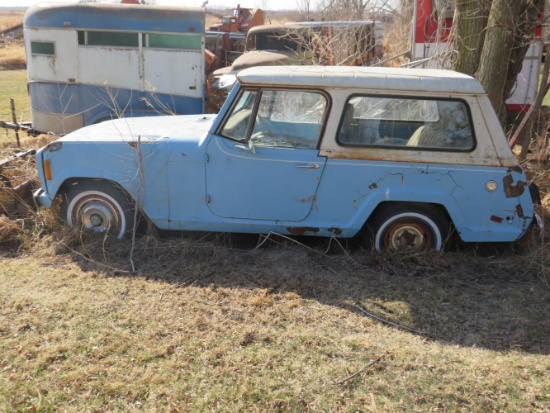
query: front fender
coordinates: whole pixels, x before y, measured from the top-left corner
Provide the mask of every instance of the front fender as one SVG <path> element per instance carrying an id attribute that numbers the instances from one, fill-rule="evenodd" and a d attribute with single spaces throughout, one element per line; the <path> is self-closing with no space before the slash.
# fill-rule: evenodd
<path id="1" fill-rule="evenodd" d="M 145 214 L 149 216 L 163 217 L 167 215 L 167 208 L 169 197 L 167 166 L 169 153 L 163 146 L 163 142 L 142 143 L 138 150 L 136 141 L 123 141 L 106 143 L 74 141 L 65 142 L 57 141 L 40 150 L 37 155 L 37 164 L 41 185 L 41 191 L 36 191 L 35 198 L 40 205 L 51 207 L 54 199 L 62 191 L 65 184 L 71 180 L 92 179 L 108 180 L 118 185 L 127 192 Z M 50 179 L 46 178 L 45 167 L 49 163 Z"/>

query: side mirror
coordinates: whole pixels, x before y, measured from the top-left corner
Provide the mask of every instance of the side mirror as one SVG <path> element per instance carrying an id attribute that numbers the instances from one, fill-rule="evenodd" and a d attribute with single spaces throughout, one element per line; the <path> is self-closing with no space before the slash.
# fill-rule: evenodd
<path id="1" fill-rule="evenodd" d="M 242 150 L 249 151 L 253 154 L 256 155 L 255 148 L 254 144 L 251 139 L 250 141 L 249 139 L 248 144 L 241 144 L 239 143 L 235 144 L 235 147 Z"/>

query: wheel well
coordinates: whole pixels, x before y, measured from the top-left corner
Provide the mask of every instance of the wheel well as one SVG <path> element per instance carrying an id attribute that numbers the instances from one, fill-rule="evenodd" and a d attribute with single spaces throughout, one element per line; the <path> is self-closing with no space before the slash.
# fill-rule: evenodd
<path id="1" fill-rule="evenodd" d="M 68 191 L 69 187 L 73 185 L 77 185 L 78 183 L 91 182 L 100 182 L 107 183 L 112 185 L 123 193 L 131 202 L 135 204 L 135 201 L 131 195 L 122 186 L 115 182 L 107 179 L 99 178 L 68 178 L 61 184 L 57 192 L 56 197 Z"/>
<path id="2" fill-rule="evenodd" d="M 392 208 L 396 209 L 401 208 L 404 210 L 408 208 L 421 208 L 429 214 L 430 210 L 439 216 L 439 221 L 444 218 L 447 222 L 447 224 L 444 233 L 441 234 L 444 240 L 443 242 L 444 248 L 449 248 L 449 246 L 453 245 L 456 239 L 456 231 L 452 220 L 447 210 L 443 205 L 435 203 L 412 202 L 402 201 L 388 201 L 384 202 L 381 202 L 373 211 L 365 223 L 360 233 L 362 238 L 368 247 L 372 245 L 374 235 L 373 228 L 376 227 L 376 219 L 379 214 L 383 214 L 383 210 Z M 430 217 L 433 219 L 437 217 Z M 438 225 L 436 219 L 436 225 Z"/>
<path id="3" fill-rule="evenodd" d="M 452 227 L 453 225 L 452 220 L 448 212 L 444 206 L 440 204 L 432 203 L 413 202 L 403 201 L 386 201 L 380 203 L 372 212 L 366 222 L 365 227 L 369 222 L 382 208 L 386 208 L 391 205 L 394 206 L 400 206 L 404 207 L 407 206 L 411 206 L 422 207 L 430 209 L 435 209 L 439 212 L 444 215 L 449 222 Z"/>

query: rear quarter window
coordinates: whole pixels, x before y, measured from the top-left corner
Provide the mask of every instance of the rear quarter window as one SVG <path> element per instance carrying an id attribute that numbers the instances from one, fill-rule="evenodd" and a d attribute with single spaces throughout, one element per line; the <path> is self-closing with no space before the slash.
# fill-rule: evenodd
<path id="1" fill-rule="evenodd" d="M 471 151 L 475 145 L 475 140 L 470 113 L 467 104 L 461 100 L 447 100 L 361 96 L 353 96 L 347 101 L 341 119 L 336 142 L 343 146 L 380 147 L 403 149 L 419 149 L 447 151 Z"/>

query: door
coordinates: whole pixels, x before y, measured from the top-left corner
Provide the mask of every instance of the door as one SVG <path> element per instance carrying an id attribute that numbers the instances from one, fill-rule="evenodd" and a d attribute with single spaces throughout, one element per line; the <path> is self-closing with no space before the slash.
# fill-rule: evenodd
<path id="1" fill-rule="evenodd" d="M 321 179 L 326 159 L 319 156 L 317 146 L 325 116 L 326 96 L 317 92 L 274 90 L 244 91 L 227 119 L 209 144 L 207 150 L 206 177 L 207 202 L 211 211 L 220 217 L 277 221 L 300 221 L 306 218 L 316 200 L 316 192 Z"/>
<path id="2" fill-rule="evenodd" d="M 204 113 L 205 74 L 204 63 L 204 33 L 181 33 L 177 34 L 155 33 L 150 33 L 145 36 L 145 43 L 142 49 L 143 62 L 143 97 L 148 109 L 159 114 L 197 114 Z"/>

